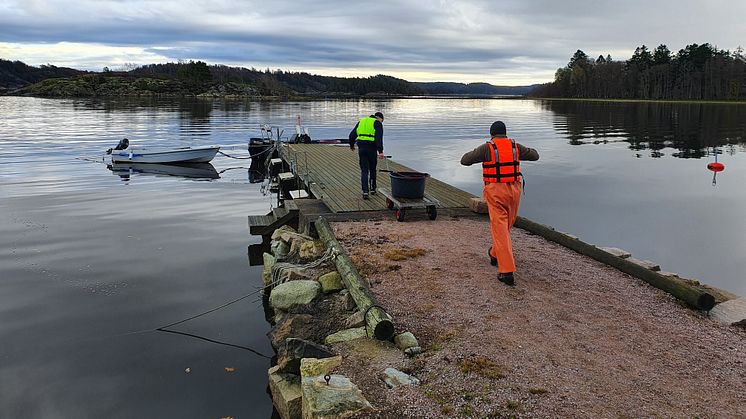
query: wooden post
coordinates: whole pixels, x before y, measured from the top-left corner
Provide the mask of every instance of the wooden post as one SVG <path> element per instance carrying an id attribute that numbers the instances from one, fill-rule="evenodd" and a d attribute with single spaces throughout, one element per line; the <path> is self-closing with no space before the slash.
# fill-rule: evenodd
<path id="1" fill-rule="evenodd" d="M 394 333 L 394 327 L 390 317 L 377 303 L 374 297 L 365 285 L 346 251 L 337 240 L 331 227 L 324 217 L 319 217 L 315 223 L 315 228 L 319 236 L 324 242 L 327 247 L 333 249 L 336 255 L 334 259 L 337 269 L 341 276 L 342 280 L 349 291 L 359 310 L 364 310 L 366 314 L 365 319 L 368 336 L 374 336 L 380 340 L 390 340 Z"/>
<path id="2" fill-rule="evenodd" d="M 613 267 L 633 276 L 641 279 L 649 284 L 670 294 L 692 307 L 702 310 L 711 310 L 715 303 L 715 298 L 707 292 L 680 279 L 665 276 L 622 258 L 618 257 L 599 248 L 557 231 L 547 226 L 539 224 L 522 217 L 517 217 L 515 226 L 541 236 Z"/>

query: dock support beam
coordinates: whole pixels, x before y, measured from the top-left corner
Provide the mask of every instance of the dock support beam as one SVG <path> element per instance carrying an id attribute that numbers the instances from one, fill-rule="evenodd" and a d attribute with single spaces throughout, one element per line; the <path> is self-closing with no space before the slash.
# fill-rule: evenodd
<path id="1" fill-rule="evenodd" d="M 374 297 L 365 285 L 346 251 L 337 240 L 329 223 L 323 217 L 319 217 L 314 224 L 319 236 L 324 242 L 327 248 L 331 248 L 336 255 L 334 259 L 337 269 L 341 276 L 342 280 L 349 291 L 359 310 L 365 310 L 366 328 L 369 336 L 373 336 L 380 340 L 390 340 L 394 334 L 394 327 L 391 318 L 376 302 Z"/>
<path id="2" fill-rule="evenodd" d="M 622 258 L 616 256 L 597 247 L 555 230 L 550 227 L 534 222 L 522 217 L 517 217 L 515 227 L 520 228 L 543 237 L 615 268 L 630 275 L 641 279 L 649 284 L 670 294 L 694 308 L 706 311 L 712 309 L 715 304 L 715 299 L 711 294 L 691 285 L 680 279 L 665 276 Z"/>

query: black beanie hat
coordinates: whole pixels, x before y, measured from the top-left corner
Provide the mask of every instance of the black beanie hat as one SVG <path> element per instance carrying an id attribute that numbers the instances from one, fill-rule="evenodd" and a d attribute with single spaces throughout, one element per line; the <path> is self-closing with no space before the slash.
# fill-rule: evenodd
<path id="1" fill-rule="evenodd" d="M 490 130 L 490 135 L 493 136 L 502 135 L 506 135 L 506 128 L 505 124 L 501 121 L 496 121 L 491 125 Z"/>
<path id="2" fill-rule="evenodd" d="M 373 115 L 377 118 L 381 118 L 379 119 L 384 120 L 384 116 L 381 112 L 377 112 Z"/>

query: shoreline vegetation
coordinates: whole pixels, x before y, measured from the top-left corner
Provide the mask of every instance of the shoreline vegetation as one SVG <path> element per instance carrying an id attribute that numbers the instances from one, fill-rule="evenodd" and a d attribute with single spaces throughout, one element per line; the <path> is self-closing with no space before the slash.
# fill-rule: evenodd
<path id="1" fill-rule="evenodd" d="M 600 55 L 594 60 L 578 48 L 566 66 L 558 69 L 553 82 L 523 86 L 497 86 L 486 83 L 413 82 L 381 74 L 368 77 L 339 77 L 315 75 L 303 72 L 209 65 L 201 61 L 141 65 L 127 64 L 123 69 L 114 71 L 105 66 L 102 72 L 84 71 L 51 65 L 33 67 L 19 61 L 0 60 L 0 95 L 32 96 L 56 98 L 97 97 L 164 97 L 243 98 L 262 100 L 292 100 L 380 98 L 527 98 L 547 100 L 574 100 L 620 102 L 699 103 L 717 104 L 746 103 L 746 55 L 740 46 L 731 52 L 706 43 L 688 45 L 674 54 L 663 43 L 651 51 L 644 45 L 637 48 L 629 60 L 615 60 L 609 55 Z"/>
<path id="2" fill-rule="evenodd" d="M 115 71 L 106 68 L 101 72 L 82 71 L 48 65 L 36 68 L 17 61 L 13 62 L 0 59 L 0 95 L 52 97 L 113 97 L 130 96 L 153 97 L 235 97 L 259 99 L 291 99 L 296 100 L 323 98 L 358 98 L 362 97 L 379 98 L 429 96 L 468 97 L 523 96 L 536 86 L 496 86 L 485 83 L 460 83 L 438 82 L 426 83 L 412 82 L 385 75 L 379 75 L 363 78 L 348 78 L 313 75 L 308 73 L 250 69 L 220 65 L 208 65 L 202 61 L 144 65 L 127 70 Z"/>

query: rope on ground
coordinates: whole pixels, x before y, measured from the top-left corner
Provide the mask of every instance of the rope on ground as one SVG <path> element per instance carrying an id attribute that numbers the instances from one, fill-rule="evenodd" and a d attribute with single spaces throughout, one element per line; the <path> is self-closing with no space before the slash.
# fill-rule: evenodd
<path id="1" fill-rule="evenodd" d="M 279 262 L 274 264 L 272 268 L 272 282 L 267 286 L 273 287 L 287 281 L 279 275 L 286 269 L 308 269 L 317 267 L 334 259 L 334 251 L 329 247 L 321 257 L 311 262 L 304 264 L 297 264 L 289 262 Z"/>

